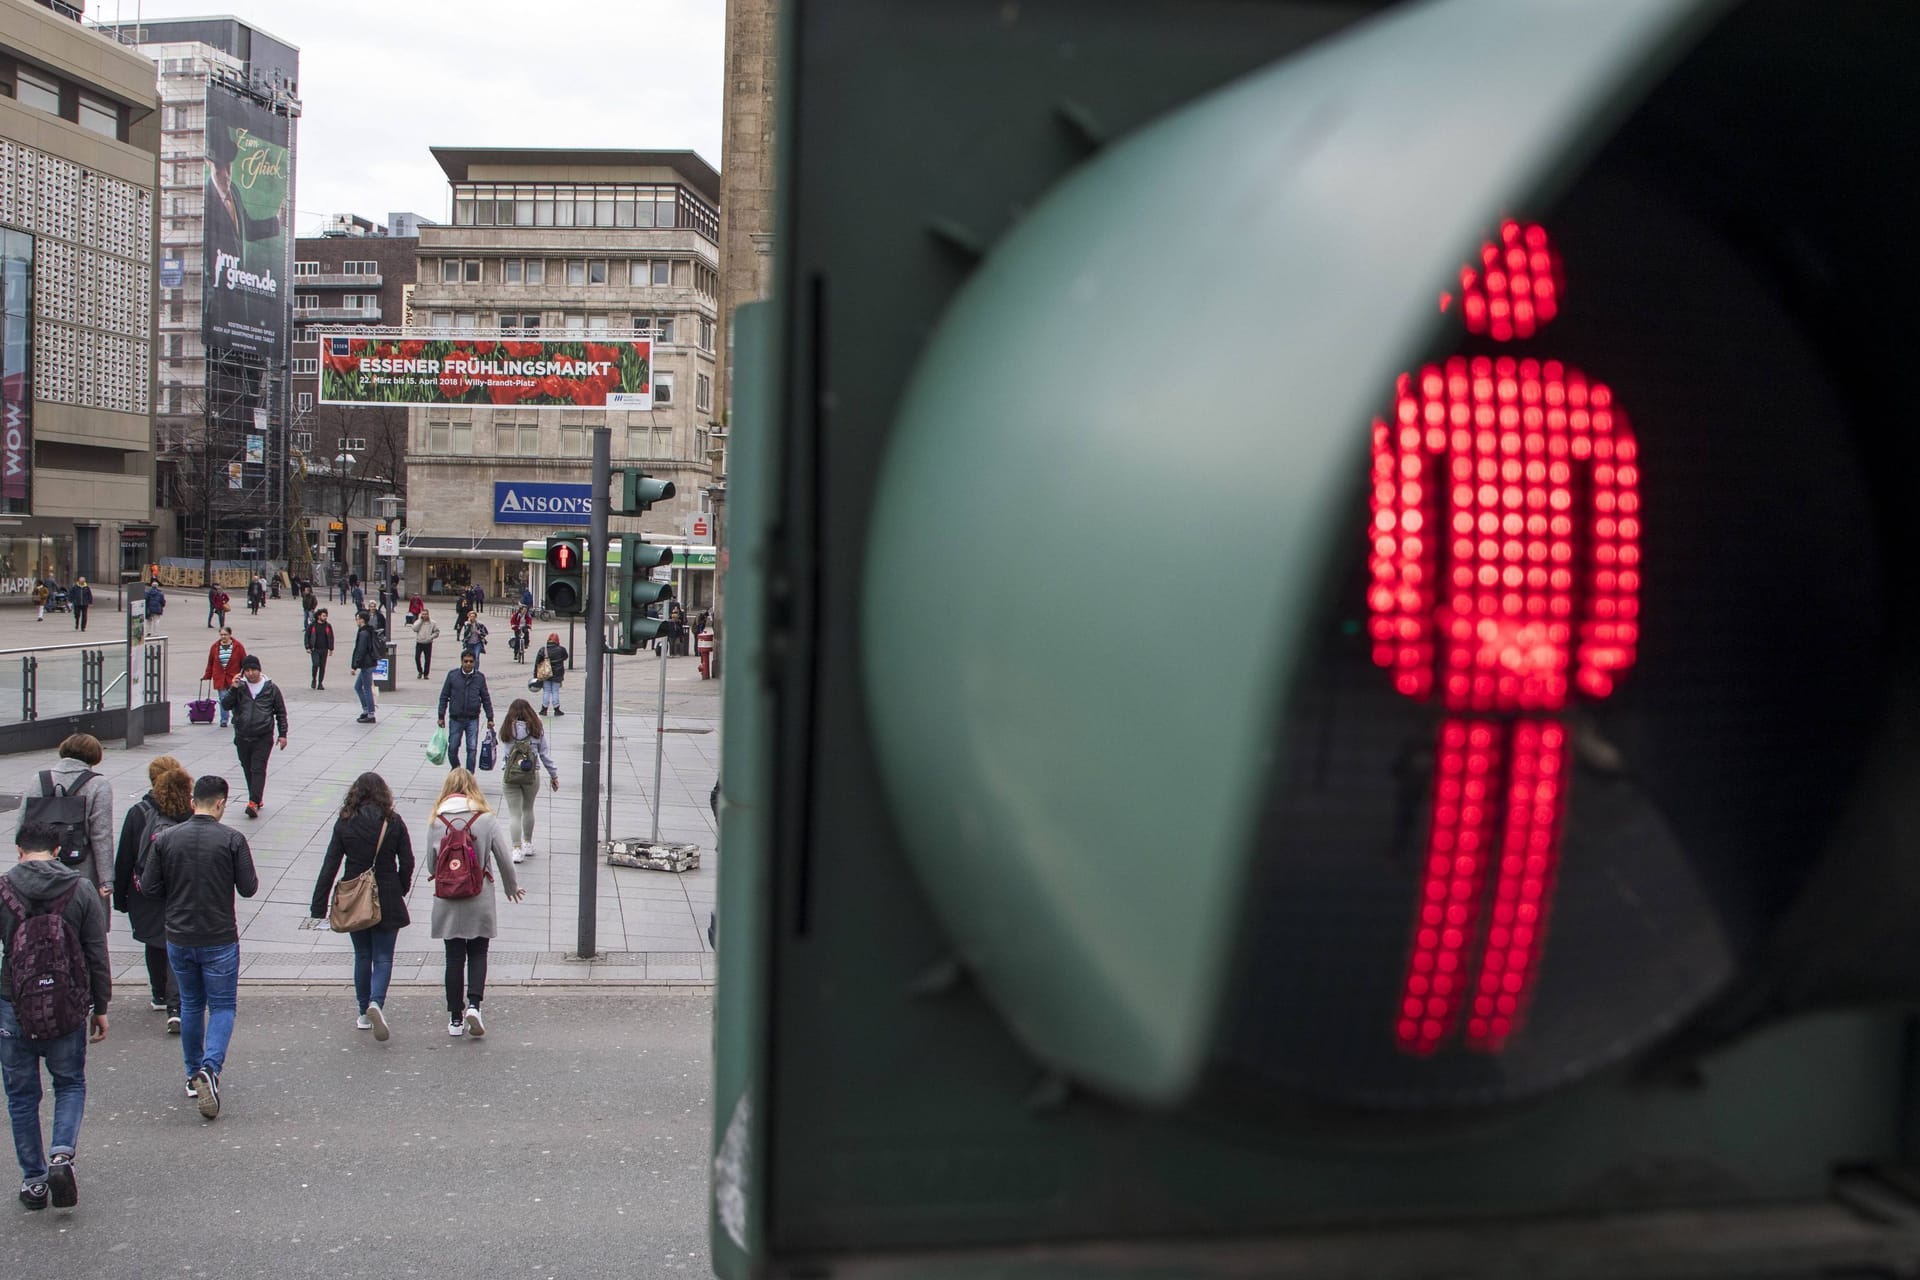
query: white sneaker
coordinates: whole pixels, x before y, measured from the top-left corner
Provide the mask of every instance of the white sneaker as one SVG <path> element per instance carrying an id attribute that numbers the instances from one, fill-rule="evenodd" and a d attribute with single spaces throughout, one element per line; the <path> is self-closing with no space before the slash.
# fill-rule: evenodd
<path id="1" fill-rule="evenodd" d="M 367 1010 L 366 1019 L 370 1021 L 376 1041 L 384 1042 L 389 1039 L 390 1031 L 389 1026 L 379 1003 L 370 1003 Z"/>
<path id="2" fill-rule="evenodd" d="M 355 1024 L 357 1029 L 362 1030 L 371 1030 L 373 1026 L 371 1019 L 367 1013 L 363 1013 L 358 1016 Z"/>
<path id="3" fill-rule="evenodd" d="M 466 1029 L 464 1022 L 459 1018 L 452 1018 L 448 1026 L 448 1033 L 450 1037 L 460 1037 L 465 1035 Z"/>
<path id="4" fill-rule="evenodd" d="M 511 862 L 515 864 L 519 864 L 523 862 L 526 854 L 523 846 L 517 845 L 513 845 L 511 853 Z"/>
<path id="5" fill-rule="evenodd" d="M 476 1038 L 484 1037 L 486 1030 L 479 1008 L 475 1006 L 468 1006 L 464 1014 L 465 1029 L 469 1035 Z"/>

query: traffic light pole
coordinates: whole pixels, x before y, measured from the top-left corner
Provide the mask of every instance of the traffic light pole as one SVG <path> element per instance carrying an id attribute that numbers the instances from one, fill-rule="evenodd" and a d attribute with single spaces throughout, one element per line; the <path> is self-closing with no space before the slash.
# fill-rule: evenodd
<path id="1" fill-rule="evenodd" d="M 597 840 L 602 740 L 602 699 L 605 688 L 610 486 L 610 428 L 594 428 L 592 452 L 592 500 L 589 537 L 588 584 L 585 614 L 590 624 L 585 628 L 586 659 L 581 792 L 579 889 L 577 956 L 585 960 L 595 955 L 596 897 L 599 853 Z"/>

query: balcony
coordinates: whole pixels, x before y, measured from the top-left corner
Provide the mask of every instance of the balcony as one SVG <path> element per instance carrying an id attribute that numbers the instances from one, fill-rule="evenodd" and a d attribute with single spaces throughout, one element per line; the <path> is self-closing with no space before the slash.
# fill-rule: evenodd
<path id="1" fill-rule="evenodd" d="M 294 316 L 296 323 L 312 323 L 330 321 L 365 322 L 379 322 L 382 317 L 382 310 L 378 305 L 369 307 L 322 306 L 318 307 L 296 306 Z"/>
<path id="2" fill-rule="evenodd" d="M 359 274 L 323 273 L 298 275 L 294 278 L 297 286 L 303 288 L 353 288 L 378 290 L 384 280 L 380 273 Z"/>

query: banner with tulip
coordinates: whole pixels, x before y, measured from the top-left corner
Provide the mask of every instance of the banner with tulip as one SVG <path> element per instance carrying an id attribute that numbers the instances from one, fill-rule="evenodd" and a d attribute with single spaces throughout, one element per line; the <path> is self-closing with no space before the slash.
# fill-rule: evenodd
<path id="1" fill-rule="evenodd" d="M 547 406 L 648 410 L 652 409 L 651 339 L 575 340 L 453 337 L 445 339 L 330 336 L 321 339 L 320 401 L 326 404 L 384 406 L 412 404 L 435 405 Z"/>

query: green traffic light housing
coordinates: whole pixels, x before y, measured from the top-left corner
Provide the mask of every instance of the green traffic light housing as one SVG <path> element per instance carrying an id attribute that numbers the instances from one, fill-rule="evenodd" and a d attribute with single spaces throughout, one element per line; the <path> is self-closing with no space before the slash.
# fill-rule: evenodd
<path id="1" fill-rule="evenodd" d="M 632 516 L 645 514 L 656 503 L 672 499 L 676 492 L 674 484 L 670 481 L 648 476 L 644 470 L 637 468 L 618 468 L 614 474 L 614 514 Z"/>
<path id="2" fill-rule="evenodd" d="M 586 612 L 586 539 L 578 535 L 560 535 L 547 537 L 545 558 L 546 580 L 544 599 L 546 607 L 561 616 L 578 616 Z"/>
<path id="3" fill-rule="evenodd" d="M 668 621 L 648 615 L 648 608 L 674 598 L 673 584 L 652 580 L 652 570 L 672 563 L 672 548 L 648 543 L 639 535 L 621 535 L 617 541 L 617 590 L 618 632 L 615 652 L 635 653 L 665 633 Z"/>

